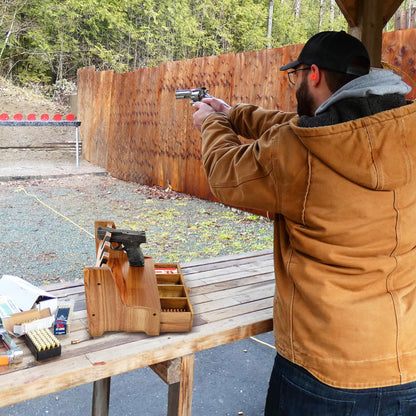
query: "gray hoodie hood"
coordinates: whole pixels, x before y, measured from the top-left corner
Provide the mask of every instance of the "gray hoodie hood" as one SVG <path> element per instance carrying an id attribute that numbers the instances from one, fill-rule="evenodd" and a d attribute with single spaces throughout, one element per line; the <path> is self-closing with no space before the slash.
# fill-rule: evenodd
<path id="1" fill-rule="evenodd" d="M 397 94 L 406 95 L 411 91 L 411 87 L 402 80 L 401 77 L 389 70 L 373 69 L 370 73 L 355 79 L 338 90 L 316 110 L 315 115 L 316 116 L 326 111 L 333 104 L 348 98 L 352 98 L 367 97 L 371 95 L 376 95 Z"/>

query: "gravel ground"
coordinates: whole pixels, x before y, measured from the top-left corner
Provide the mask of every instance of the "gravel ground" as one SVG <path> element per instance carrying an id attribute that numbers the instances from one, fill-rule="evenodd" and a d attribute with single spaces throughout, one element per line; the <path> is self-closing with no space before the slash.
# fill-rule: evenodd
<path id="1" fill-rule="evenodd" d="M 83 279 L 82 267 L 95 265 L 94 220 L 112 220 L 120 228 L 146 231 L 147 243 L 142 245 L 144 254 L 152 256 L 156 262 L 183 262 L 222 255 L 260 250 L 272 247 L 273 234 L 271 221 L 262 217 L 227 207 L 221 204 L 196 198 L 192 196 L 154 187 L 148 187 L 115 179 L 110 176 L 88 175 L 36 180 L 0 182 L 0 225 L 2 232 L 0 240 L 1 257 L 0 264 L 0 274 L 12 274 L 23 278 L 37 285 Z"/>

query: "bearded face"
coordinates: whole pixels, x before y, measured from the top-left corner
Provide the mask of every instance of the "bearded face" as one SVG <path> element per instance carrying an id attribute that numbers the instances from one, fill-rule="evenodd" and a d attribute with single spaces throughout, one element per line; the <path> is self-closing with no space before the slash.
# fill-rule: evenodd
<path id="1" fill-rule="evenodd" d="M 296 91 L 297 107 L 297 112 L 299 116 L 310 116 L 310 117 L 314 116 L 315 106 L 314 99 L 310 93 L 309 88 L 307 81 L 307 77 L 302 75 L 302 80 L 299 86 Z"/>

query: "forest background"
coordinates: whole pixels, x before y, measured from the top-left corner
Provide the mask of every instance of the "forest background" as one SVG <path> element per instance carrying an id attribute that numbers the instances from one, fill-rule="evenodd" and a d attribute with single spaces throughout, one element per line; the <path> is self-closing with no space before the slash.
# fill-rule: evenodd
<path id="1" fill-rule="evenodd" d="M 237 52 L 244 52 L 301 43 L 317 32 L 324 30 L 347 30 L 347 24 L 335 0 L 2 0 L 0 12 L 0 76 L 18 85 L 33 87 L 47 95 L 69 92 L 76 88 L 77 69 L 94 65 L 97 70 L 112 69 L 116 72 L 129 72 L 139 68 L 158 66 L 164 62 Z M 415 0 L 405 0 L 400 8 L 414 7 Z M 393 30 L 394 22 L 390 21 L 384 30 Z"/>

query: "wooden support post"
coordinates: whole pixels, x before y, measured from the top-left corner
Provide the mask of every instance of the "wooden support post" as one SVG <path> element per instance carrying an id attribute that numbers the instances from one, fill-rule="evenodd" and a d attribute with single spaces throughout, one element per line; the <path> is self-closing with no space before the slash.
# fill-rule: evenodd
<path id="1" fill-rule="evenodd" d="M 359 3 L 361 9 L 357 16 L 357 25 L 349 29 L 350 34 L 356 37 L 362 41 L 366 47 L 370 56 L 371 67 L 381 67 L 382 32 L 384 26 L 383 17 L 383 11 L 379 4 L 378 0 L 367 0 Z"/>
<path id="2" fill-rule="evenodd" d="M 167 416 L 191 416 L 192 410 L 192 396 L 193 390 L 194 368 L 195 356 L 193 354 L 182 357 L 181 370 L 181 378 L 180 382 L 169 386 L 168 397 L 168 407 Z"/>
<path id="3" fill-rule="evenodd" d="M 180 387 L 180 383 L 176 383 L 174 384 L 170 384 L 168 387 L 168 403 L 167 416 L 178 416 L 179 414 L 179 405 Z"/>
<path id="4" fill-rule="evenodd" d="M 155 364 L 150 366 L 150 367 L 165 383 L 169 385 L 179 383 L 181 379 L 181 374 L 182 360 L 180 357 L 175 359 Z"/>
<path id="5" fill-rule="evenodd" d="M 370 56 L 371 66 L 376 67 L 381 67 L 382 32 L 384 27 L 404 0 L 356 0 L 352 1 L 348 0 L 336 0 L 349 25 L 349 33 L 362 41 L 366 47 Z"/>
<path id="6" fill-rule="evenodd" d="M 95 381 L 93 385 L 92 410 L 92 416 L 108 416 L 109 412 L 110 391 L 111 377 Z"/>
<path id="7" fill-rule="evenodd" d="M 192 399 L 195 355 L 191 354 L 186 356 L 154 365 L 150 367 L 169 385 L 168 394 L 168 405 L 167 416 L 191 416 L 192 408 Z"/>

